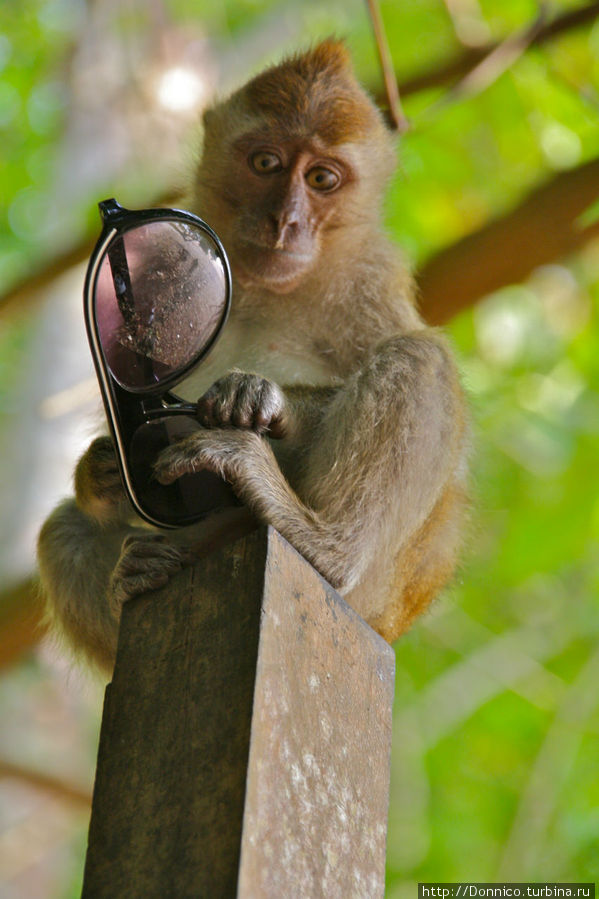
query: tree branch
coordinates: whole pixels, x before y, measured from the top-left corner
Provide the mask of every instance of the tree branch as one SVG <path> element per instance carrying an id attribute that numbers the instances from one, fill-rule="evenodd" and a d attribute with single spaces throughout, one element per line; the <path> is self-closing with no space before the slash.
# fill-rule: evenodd
<path id="1" fill-rule="evenodd" d="M 0 316 L 26 308 L 28 303 L 35 299 L 35 294 L 40 293 L 55 280 L 71 268 L 86 261 L 93 251 L 99 231 L 99 226 L 95 236 L 85 236 L 79 243 L 56 256 L 46 265 L 42 264 L 38 270 L 0 296 Z M 150 201 L 149 206 L 162 206 L 171 207 L 182 201 L 182 191 L 171 191 L 154 198 Z"/>
<path id="2" fill-rule="evenodd" d="M 23 581 L 0 593 L 0 670 L 8 667 L 18 660 L 25 652 L 34 647 L 44 634 L 44 629 L 42 625 L 42 605 L 38 589 L 32 580 Z"/>
<path id="3" fill-rule="evenodd" d="M 497 42 L 465 50 L 458 55 L 436 67 L 400 82 L 399 91 L 404 97 L 421 91 L 450 84 L 465 76 L 500 46 Z M 569 11 L 540 27 L 531 43 L 534 46 L 540 46 L 555 38 L 576 28 L 591 24 L 599 15 L 599 2 L 593 2 L 585 6 Z"/>
<path id="4" fill-rule="evenodd" d="M 84 261 L 90 254 L 94 244 L 94 239 L 86 237 L 81 243 L 70 249 L 5 293 L 0 299 L 0 314 L 9 314 L 17 309 L 23 308 L 32 301 L 36 293 L 40 293 L 57 277 L 71 267 Z M 400 84 L 399 91 L 402 96 L 433 87 L 447 85 L 466 75 L 491 54 L 500 45 L 492 44 L 467 50 L 452 60 Z M 540 45 L 572 29 L 590 24 L 599 16 L 599 0 L 588 5 L 565 13 L 539 28 L 531 44 Z M 378 98 L 383 105 L 387 102 L 385 98 Z"/>
<path id="5" fill-rule="evenodd" d="M 579 220 L 581 215 L 599 196 L 599 159 L 595 159 L 575 169 L 561 173 L 535 190 L 514 210 L 437 253 L 421 268 L 419 280 L 422 313 L 431 324 L 442 324 L 486 294 L 513 283 L 518 283 L 527 278 L 536 267 L 553 262 L 577 250 L 599 233 L 598 221 L 585 227 Z"/>
<path id="6" fill-rule="evenodd" d="M 11 761 L 0 757 L 0 778 L 10 778 L 19 780 L 38 790 L 50 793 L 64 801 L 87 809 L 91 808 L 91 793 L 75 784 L 38 770 Z"/>

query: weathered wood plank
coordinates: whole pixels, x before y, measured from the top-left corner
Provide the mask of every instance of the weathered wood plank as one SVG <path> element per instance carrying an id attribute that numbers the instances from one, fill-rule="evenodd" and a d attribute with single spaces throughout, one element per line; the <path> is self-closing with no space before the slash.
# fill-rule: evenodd
<path id="1" fill-rule="evenodd" d="M 330 899 L 375 899 L 384 895 L 384 883 L 395 653 L 276 532 L 272 532 L 268 549 L 248 771 L 238 899 L 294 897 L 326 897 Z"/>
<path id="2" fill-rule="evenodd" d="M 106 696 L 82 897 L 237 897 L 244 899 L 259 897 L 382 896 L 387 808 L 394 653 L 276 532 L 262 528 L 204 558 L 161 591 L 128 603 L 124 611 L 116 668 Z"/>
<path id="3" fill-rule="evenodd" d="M 242 820 L 266 546 L 265 531 L 258 531 L 207 558 L 172 581 L 166 589 L 131 602 L 124 609 L 116 666 L 105 702 L 83 892 L 83 897 L 213 897 L 235 895 Z"/>

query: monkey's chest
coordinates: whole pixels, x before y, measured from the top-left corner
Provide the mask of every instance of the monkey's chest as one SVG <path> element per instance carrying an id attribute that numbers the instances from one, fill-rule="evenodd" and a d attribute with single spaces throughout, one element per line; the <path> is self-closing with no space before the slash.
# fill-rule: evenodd
<path id="1" fill-rule="evenodd" d="M 312 342 L 298 337 L 291 340 L 273 328 L 243 325 L 230 321 L 225 328 L 221 337 L 207 359 L 199 365 L 185 381 L 176 387 L 176 392 L 186 399 L 193 401 L 203 394 L 216 380 L 233 368 L 254 372 L 281 385 L 308 384 L 319 386 L 330 384 L 335 374 L 332 365 L 323 354 L 316 352 Z"/>

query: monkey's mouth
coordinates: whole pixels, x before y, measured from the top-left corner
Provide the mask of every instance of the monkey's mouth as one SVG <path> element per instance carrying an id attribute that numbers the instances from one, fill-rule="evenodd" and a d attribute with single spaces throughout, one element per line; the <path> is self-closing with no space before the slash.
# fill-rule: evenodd
<path id="1" fill-rule="evenodd" d="M 243 285 L 259 285 L 281 292 L 292 289 L 305 276 L 312 266 L 314 254 L 301 249 L 290 247 L 277 248 L 247 241 L 240 241 L 231 257 L 233 272 Z"/>

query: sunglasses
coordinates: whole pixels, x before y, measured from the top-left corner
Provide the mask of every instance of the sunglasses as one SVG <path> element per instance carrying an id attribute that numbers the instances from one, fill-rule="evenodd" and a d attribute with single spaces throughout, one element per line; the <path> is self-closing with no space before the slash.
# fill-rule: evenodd
<path id="1" fill-rule="evenodd" d="M 170 528 L 192 524 L 216 508 L 238 504 L 229 486 L 218 475 L 205 471 L 184 475 L 171 485 L 161 485 L 153 475 L 153 465 L 162 450 L 202 427 L 196 419 L 196 405 L 187 403 L 170 391 L 209 353 L 226 322 L 231 302 L 231 273 L 222 242 L 204 221 L 190 213 L 174 209 L 125 210 L 113 198 L 98 204 L 104 227 L 91 257 L 85 278 L 84 303 L 86 329 L 125 490 L 137 514 L 154 525 Z"/>

